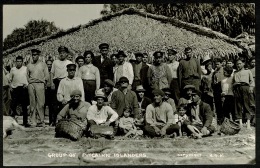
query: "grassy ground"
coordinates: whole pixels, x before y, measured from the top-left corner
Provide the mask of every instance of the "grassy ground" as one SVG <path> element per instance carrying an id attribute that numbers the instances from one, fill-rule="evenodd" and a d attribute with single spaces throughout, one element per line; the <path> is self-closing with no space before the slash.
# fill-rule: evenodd
<path id="1" fill-rule="evenodd" d="M 61 138 L 54 138 L 54 127 L 48 127 L 44 128 L 30 128 L 25 131 L 15 130 L 8 138 L 3 141 L 3 166 L 34 166 L 43 165 L 47 166 L 51 165 L 55 166 L 76 165 L 178 165 L 229 164 L 249 164 L 254 162 L 255 156 L 255 128 L 249 131 L 244 128 L 237 134 L 232 136 L 222 136 L 215 134 L 213 136 L 197 140 L 186 137 L 172 139 L 168 138 L 162 139 L 152 139 L 144 138 L 140 140 L 135 140 L 131 139 L 121 140 L 119 136 L 114 140 L 107 140 L 102 138 L 98 139 L 93 139 L 84 137 L 76 142 Z M 22 121 L 19 118 L 19 123 Z"/>

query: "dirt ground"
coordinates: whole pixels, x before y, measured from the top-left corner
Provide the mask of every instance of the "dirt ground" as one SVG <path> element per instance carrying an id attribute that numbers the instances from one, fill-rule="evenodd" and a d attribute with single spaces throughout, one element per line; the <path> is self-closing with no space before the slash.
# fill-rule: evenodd
<path id="1" fill-rule="evenodd" d="M 238 134 L 231 136 L 222 136 L 215 134 L 213 136 L 202 139 L 191 139 L 187 137 L 171 139 L 170 138 L 162 139 L 149 139 L 135 140 L 131 139 L 123 140 L 119 140 L 117 136 L 115 140 L 83 138 L 76 142 L 61 138 L 54 138 L 54 127 L 48 127 L 44 128 L 29 128 L 25 131 L 16 130 L 7 138 L 3 142 L 3 166 L 67 166 L 90 165 L 185 165 L 236 164 L 255 164 L 255 127 L 250 132 L 243 127 Z M 18 123 L 22 123 L 21 118 Z"/>

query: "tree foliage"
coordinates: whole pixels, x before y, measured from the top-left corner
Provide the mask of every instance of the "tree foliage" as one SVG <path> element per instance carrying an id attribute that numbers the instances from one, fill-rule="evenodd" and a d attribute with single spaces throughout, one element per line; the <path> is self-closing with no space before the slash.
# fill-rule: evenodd
<path id="1" fill-rule="evenodd" d="M 61 30 L 55 26 L 54 22 L 50 22 L 45 20 L 31 20 L 22 28 L 17 28 L 9 35 L 5 38 L 3 44 L 3 48 L 4 50 L 17 46 L 22 43 L 38 38 L 51 35 L 51 34 Z"/>
<path id="2" fill-rule="evenodd" d="M 101 13 L 103 15 L 111 14 L 119 11 L 126 8 L 133 7 L 138 9 L 142 9 L 146 12 L 162 15 L 169 17 L 173 17 L 183 21 L 211 28 L 213 30 L 218 31 L 231 37 L 235 37 L 243 32 L 247 32 L 253 35 L 255 27 L 255 5 L 251 3 L 190 3 L 173 3 L 169 4 L 110 4 L 109 9 L 106 3 Z"/>

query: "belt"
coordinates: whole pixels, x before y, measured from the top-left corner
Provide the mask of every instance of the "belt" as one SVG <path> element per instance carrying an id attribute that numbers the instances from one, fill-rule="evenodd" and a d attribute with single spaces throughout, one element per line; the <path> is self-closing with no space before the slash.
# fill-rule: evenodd
<path id="1" fill-rule="evenodd" d="M 249 84 L 245 82 L 238 82 L 240 83 L 236 83 L 232 86 L 234 87 L 243 86 L 249 86 Z"/>

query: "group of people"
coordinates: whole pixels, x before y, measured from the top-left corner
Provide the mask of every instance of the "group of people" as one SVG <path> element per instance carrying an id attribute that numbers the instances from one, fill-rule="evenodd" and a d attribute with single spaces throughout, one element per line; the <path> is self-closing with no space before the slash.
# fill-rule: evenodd
<path id="1" fill-rule="evenodd" d="M 10 115 L 16 118 L 17 114 L 17 106 L 21 104 L 23 115 L 23 126 L 28 127 L 46 127 L 44 122 L 46 106 L 49 110 L 49 126 L 55 126 L 61 119 L 68 118 L 79 120 L 87 129 L 94 125 L 112 126 L 114 130 L 114 135 L 122 135 L 136 137 L 145 134 L 152 137 L 159 136 L 181 136 L 185 134 L 198 138 L 212 134 L 217 130 L 216 125 L 222 123 L 225 117 L 238 122 L 242 128 L 245 119 L 248 130 L 255 121 L 255 61 L 253 57 L 249 62 L 249 69 L 245 68 L 245 61 L 242 57 L 235 60 L 224 60 L 220 58 L 199 60 L 193 56 L 192 48 L 188 47 L 184 49 L 185 59 L 177 60 L 177 51 L 173 49 L 168 49 L 167 53 L 157 51 L 153 53 L 153 61 L 148 63 L 148 54 L 140 52 L 135 53 L 135 60 L 126 61 L 126 55 L 123 50 L 109 56 L 109 46 L 106 42 L 99 45 L 100 55 L 95 57 L 93 52 L 88 50 L 74 60 L 68 59 L 69 49 L 64 46 L 58 47 L 59 59 L 55 60 L 49 59 L 45 62 L 40 61 L 41 50 L 37 48 L 31 50 L 32 61 L 25 66 L 21 55 L 16 57 L 16 65 L 8 72 L 3 68 L 3 107 L 4 115 Z"/>

